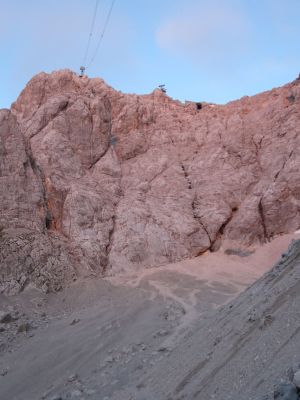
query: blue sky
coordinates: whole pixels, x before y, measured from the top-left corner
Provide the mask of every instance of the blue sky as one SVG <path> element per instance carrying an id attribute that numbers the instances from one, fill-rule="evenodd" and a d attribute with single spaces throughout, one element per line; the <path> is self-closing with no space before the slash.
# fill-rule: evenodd
<path id="1" fill-rule="evenodd" d="M 222 103 L 247 95 L 251 95 L 283 84 L 296 78 L 300 71 L 300 0 L 124 0 L 116 0 L 111 19 L 97 56 L 87 72 L 90 77 L 100 76 L 116 89 L 125 92 L 142 94 L 151 92 L 158 84 L 165 83 L 170 97 L 181 100 L 207 101 Z M 32 76 L 41 71 L 50 72 L 64 67 L 78 71 L 83 59 L 96 0 L 1 0 L 0 29 L 1 62 L 0 67 L 0 108 L 9 107 Z M 92 56 L 107 13 L 112 0 L 100 0 L 94 34 L 88 59 Z"/>

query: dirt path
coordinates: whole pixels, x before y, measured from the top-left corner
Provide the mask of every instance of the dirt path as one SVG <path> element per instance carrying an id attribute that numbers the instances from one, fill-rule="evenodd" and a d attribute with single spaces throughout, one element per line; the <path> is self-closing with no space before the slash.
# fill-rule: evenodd
<path id="1" fill-rule="evenodd" d="M 0 298 L 2 308 L 18 311 L 20 316 L 11 323 L 4 326 L 5 331 L 0 333 L 0 398 L 4 400 L 67 399 L 135 400 L 168 399 L 168 395 L 161 387 L 170 388 L 174 385 L 182 389 L 177 391 L 179 395 L 192 377 L 198 373 L 206 359 L 202 360 L 187 373 L 186 359 L 182 365 L 185 375 L 181 371 L 181 357 L 190 353 L 191 365 L 196 363 L 192 355 L 198 351 L 197 343 L 204 340 L 202 326 L 217 315 L 219 307 L 234 298 L 272 266 L 286 248 L 293 235 L 286 235 L 258 249 L 247 257 L 225 254 L 224 250 L 234 248 L 232 243 L 226 243 L 220 251 L 175 264 L 132 274 L 101 280 L 79 282 L 63 292 L 47 296 L 31 288 L 15 298 Z M 24 312 L 31 326 L 27 332 L 16 333 L 21 322 L 25 321 Z M 173 375 L 168 366 L 172 360 L 175 370 Z M 181 383 L 175 382 L 182 375 Z M 159 385 L 160 374 L 162 380 Z"/>

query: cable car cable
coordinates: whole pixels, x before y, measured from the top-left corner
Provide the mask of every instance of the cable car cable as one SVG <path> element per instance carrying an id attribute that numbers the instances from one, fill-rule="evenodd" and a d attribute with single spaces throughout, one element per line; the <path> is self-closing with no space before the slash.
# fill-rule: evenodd
<path id="1" fill-rule="evenodd" d="M 114 6 L 115 0 L 112 0 L 111 5 L 106 18 L 103 29 L 102 29 L 99 40 L 98 41 L 94 54 L 86 68 L 89 68 L 94 61 L 97 55 L 99 48 L 101 44 L 107 28 L 112 12 Z"/>
<path id="2" fill-rule="evenodd" d="M 92 20 L 91 25 L 90 31 L 89 35 L 86 49 L 83 60 L 82 65 L 85 66 L 86 64 L 87 58 L 89 51 L 90 46 L 95 24 L 96 17 L 99 3 L 100 0 L 96 0 L 96 2 L 95 6 Z"/>

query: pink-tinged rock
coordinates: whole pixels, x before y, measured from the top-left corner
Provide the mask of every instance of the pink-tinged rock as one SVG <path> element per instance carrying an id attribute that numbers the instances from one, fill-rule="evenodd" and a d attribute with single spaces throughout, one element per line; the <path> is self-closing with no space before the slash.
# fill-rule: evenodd
<path id="1" fill-rule="evenodd" d="M 9 123 L 2 117 L 1 130 L 7 142 L 18 140 L 17 151 L 0 161 L 9 171 L 9 191 L 0 194 L 3 200 L 0 209 L 7 229 L 15 226 L 41 233 L 43 239 L 35 238 L 49 256 L 55 251 L 48 242 L 59 244 L 64 260 L 57 263 L 67 272 L 60 283 L 75 278 L 74 266 L 78 274 L 91 270 L 96 273 L 113 273 L 163 264 L 199 255 L 208 249 L 216 250 L 224 237 L 248 244 L 267 241 L 277 235 L 298 229 L 300 225 L 300 142 L 300 82 L 296 81 L 280 88 L 251 97 L 246 97 L 223 106 L 202 103 L 201 110 L 191 101 L 184 104 L 173 100 L 156 88 L 150 95 L 139 96 L 123 94 L 112 89 L 101 79 L 80 78 L 69 70 L 48 74 L 42 73 L 32 79 L 12 107 L 12 115 L 5 110 Z M 33 279 L 34 271 L 39 269 L 38 263 L 25 274 L 26 279 Z M 1 267 L 2 281 L 9 280 L 8 270 Z M 24 167 L 29 156 L 29 167 Z"/>

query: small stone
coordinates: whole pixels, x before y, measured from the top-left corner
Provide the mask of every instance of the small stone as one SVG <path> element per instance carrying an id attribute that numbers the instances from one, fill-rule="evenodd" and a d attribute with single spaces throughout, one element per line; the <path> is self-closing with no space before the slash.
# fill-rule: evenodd
<path id="1" fill-rule="evenodd" d="M 92 389 L 86 389 L 85 392 L 88 396 L 93 396 L 91 395 L 96 394 L 96 390 Z"/>
<path id="2" fill-rule="evenodd" d="M 31 327 L 30 323 L 26 323 L 19 325 L 17 332 L 18 333 L 22 333 L 27 332 L 32 329 L 32 325 Z"/>
<path id="3" fill-rule="evenodd" d="M 75 325 L 80 322 L 80 319 L 73 319 L 73 320 L 70 324 L 71 326 Z"/>
<path id="4" fill-rule="evenodd" d="M 9 368 L 4 368 L 0 370 L 0 376 L 6 376 L 8 374 L 9 370 Z"/>
<path id="5" fill-rule="evenodd" d="M 298 372 L 295 372 L 293 379 L 293 383 L 295 384 L 298 389 L 300 389 L 300 370 L 296 371 Z"/>
<path id="6" fill-rule="evenodd" d="M 295 361 L 294 360 L 292 367 L 293 374 L 295 374 L 299 369 L 300 371 L 300 364 L 299 360 Z"/>
<path id="7" fill-rule="evenodd" d="M 278 385 L 274 391 L 274 399 L 277 400 L 299 400 L 296 387 L 291 383 L 287 382 L 289 383 L 282 383 Z"/>
<path id="8" fill-rule="evenodd" d="M 125 347 L 122 348 L 122 353 L 125 354 L 129 354 L 131 350 L 129 349 L 131 348 Z"/>
<path id="9" fill-rule="evenodd" d="M 74 375 L 70 375 L 68 378 L 68 381 L 71 382 L 73 382 L 78 379 L 78 375 L 76 374 L 72 374 Z"/>
<path id="10" fill-rule="evenodd" d="M 7 323 L 5 324 L 12 322 L 13 320 L 13 318 L 11 314 L 7 312 L 1 312 L 0 310 L 0 323 Z"/>
<path id="11" fill-rule="evenodd" d="M 3 332 L 5 332 L 5 328 L 1 326 L 0 327 L 0 333 Z"/>
<path id="12" fill-rule="evenodd" d="M 44 292 L 42 293 L 48 293 L 49 292 L 49 288 L 47 283 L 45 283 L 41 286 L 41 290 Z"/>
<path id="13" fill-rule="evenodd" d="M 158 351 L 161 352 L 168 352 L 171 350 L 167 347 L 163 346 L 159 348 Z"/>
<path id="14" fill-rule="evenodd" d="M 82 396 L 82 392 L 81 391 L 76 389 L 76 390 L 71 391 L 69 394 L 70 394 L 70 398 L 72 399 L 77 398 L 81 396 Z"/>
<path id="15" fill-rule="evenodd" d="M 214 341 L 213 345 L 216 346 L 222 341 L 222 340 L 221 336 L 217 336 Z"/>
<path id="16" fill-rule="evenodd" d="M 274 319 L 275 318 L 271 315 L 265 315 L 259 327 L 261 329 L 263 329 L 269 326 L 273 323 Z"/>
<path id="17" fill-rule="evenodd" d="M 161 330 L 157 332 L 153 335 L 153 338 L 166 336 L 170 333 L 169 332 L 168 330 Z"/>

